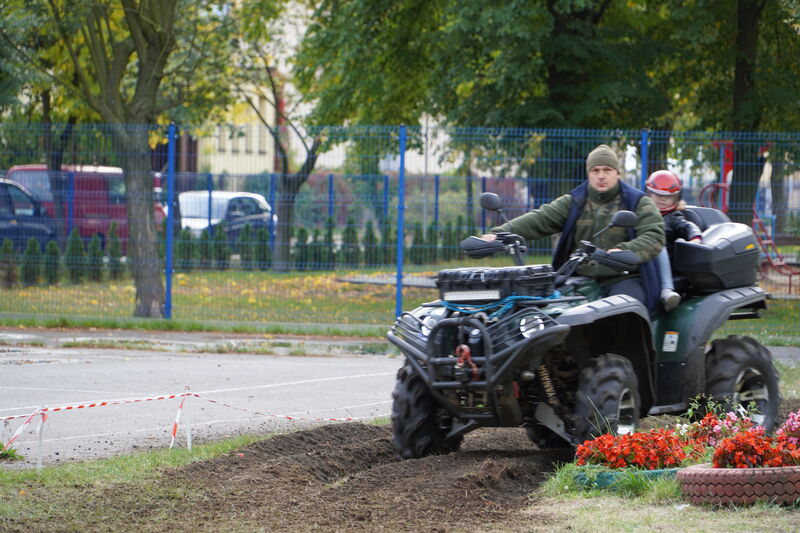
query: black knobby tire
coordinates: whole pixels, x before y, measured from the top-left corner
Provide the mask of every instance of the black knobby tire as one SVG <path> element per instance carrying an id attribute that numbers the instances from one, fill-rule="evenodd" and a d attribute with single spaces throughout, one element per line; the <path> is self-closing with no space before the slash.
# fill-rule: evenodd
<path id="1" fill-rule="evenodd" d="M 393 394 L 393 404 L 391 418 L 393 430 L 393 446 L 396 456 L 401 459 L 409 459 L 438 454 L 444 454 L 458 450 L 463 440 L 462 435 L 449 439 L 445 438 L 453 420 L 446 411 L 438 405 L 421 378 L 408 366 L 404 366 L 398 372 L 396 385 Z"/>
<path id="2" fill-rule="evenodd" d="M 636 429 L 639 422 L 641 410 L 641 399 L 639 391 L 638 380 L 631 362 L 626 358 L 612 354 L 605 354 L 591 360 L 587 366 L 581 370 L 573 415 L 573 427 L 571 433 L 575 443 L 580 444 L 605 433 L 629 433 Z"/>
<path id="3" fill-rule="evenodd" d="M 726 410 L 735 410 L 741 405 L 747 410 L 751 403 L 755 403 L 758 413 L 751 416 L 753 421 L 763 426 L 768 433 L 775 428 L 781 401 L 778 373 L 773 364 L 771 355 L 766 348 L 750 337 L 733 335 L 726 338 L 713 341 L 706 359 L 706 394 L 713 400 L 722 404 Z"/>

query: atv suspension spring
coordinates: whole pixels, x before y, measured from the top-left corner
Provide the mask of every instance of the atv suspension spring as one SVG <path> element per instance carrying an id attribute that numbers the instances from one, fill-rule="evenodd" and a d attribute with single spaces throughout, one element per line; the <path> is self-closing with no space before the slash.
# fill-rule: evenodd
<path id="1" fill-rule="evenodd" d="M 555 407 L 560 405 L 549 371 L 546 366 L 543 364 L 538 367 L 537 372 L 541 383 L 547 396 L 548 403 L 552 406 Z"/>

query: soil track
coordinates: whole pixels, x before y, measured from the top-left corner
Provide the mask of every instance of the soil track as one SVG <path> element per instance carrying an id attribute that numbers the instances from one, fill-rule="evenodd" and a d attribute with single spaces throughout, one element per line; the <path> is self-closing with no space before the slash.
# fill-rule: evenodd
<path id="1" fill-rule="evenodd" d="M 74 493 L 59 496 L 83 517 L 78 528 L 73 515 L 69 526 L 61 529 L 63 507 L 54 501 L 47 521 L 19 517 L 0 523 L 2 531 L 116 531 L 169 532 L 228 531 L 346 532 L 357 531 L 425 532 L 488 531 L 558 531 L 571 528 L 563 517 L 549 516 L 546 505 L 536 507 L 534 517 L 523 509 L 537 504 L 533 491 L 558 464 L 572 460 L 572 450 L 536 450 L 521 429 L 486 428 L 467 434 L 460 452 L 417 460 L 397 461 L 392 454 L 390 427 L 349 423 L 325 426 L 273 437 L 219 457 L 164 471 L 153 487 L 133 484 L 96 484 L 76 487 Z M 784 400 L 780 419 L 800 407 L 800 400 Z"/>
<path id="2" fill-rule="evenodd" d="M 327 426 L 262 441 L 238 452 L 203 463 L 196 463 L 166 475 L 165 482 L 179 484 L 205 480 L 203 520 L 245 510 L 255 523 L 269 531 L 452 531 L 496 524 L 507 528 L 509 514 L 527 502 L 529 494 L 553 468 L 555 462 L 570 460 L 570 453 L 537 450 L 529 442 L 523 430 L 487 429 L 467 435 L 462 451 L 453 454 L 400 462 L 393 458 L 389 428 L 352 424 Z"/>

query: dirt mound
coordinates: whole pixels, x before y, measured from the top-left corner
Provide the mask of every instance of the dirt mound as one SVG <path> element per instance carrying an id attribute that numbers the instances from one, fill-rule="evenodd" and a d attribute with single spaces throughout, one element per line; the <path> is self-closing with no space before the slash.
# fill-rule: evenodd
<path id="1" fill-rule="evenodd" d="M 389 428 L 352 424 L 326 426 L 272 438 L 210 461 L 195 463 L 165 474 L 164 481 L 170 485 L 203 485 L 202 520 L 207 528 L 209 518 L 218 521 L 230 513 L 246 513 L 255 526 L 269 530 L 304 531 L 445 531 L 508 522 L 510 514 L 528 501 L 528 495 L 553 468 L 555 462 L 569 460 L 569 454 L 536 450 L 520 429 L 483 429 L 467 435 L 461 452 L 402 462 L 393 459 Z"/>

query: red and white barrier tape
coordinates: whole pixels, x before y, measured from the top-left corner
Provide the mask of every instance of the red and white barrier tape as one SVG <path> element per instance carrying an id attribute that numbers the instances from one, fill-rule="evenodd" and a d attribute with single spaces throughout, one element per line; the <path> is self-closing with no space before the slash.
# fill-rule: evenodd
<path id="1" fill-rule="evenodd" d="M 3 447 L 0 453 L 5 452 L 22 433 L 24 429 L 32 420 L 32 419 L 38 415 L 43 415 L 42 410 L 40 409 L 35 412 L 29 415 L 23 415 L 19 416 L 20 418 L 23 416 L 28 416 L 27 421 L 23 422 L 10 439 Z"/>
<path id="2" fill-rule="evenodd" d="M 175 420 L 172 426 L 170 449 L 174 446 L 182 411 L 186 398 L 191 396 L 224 407 L 265 417 L 278 418 L 294 421 L 347 422 L 365 419 L 371 417 L 322 418 L 312 417 L 301 417 L 289 415 L 266 413 L 238 407 L 204 397 L 196 393 L 188 392 L 188 385 L 185 392 L 146 398 L 100 401 L 54 407 L 44 407 L 28 414 L 0 417 L 0 421 L 5 421 L 28 417 L 20 426 L 8 442 L 3 447 L 0 453 L 8 449 L 11 445 L 22 433 L 25 427 L 37 416 L 42 416 L 40 427 L 46 420 L 48 412 L 55 412 L 76 410 L 107 406 L 128 404 L 170 399 L 181 398 Z"/>
<path id="3" fill-rule="evenodd" d="M 156 397 L 117 400 L 99 401 L 89 403 L 52 407 L 46 407 L 39 410 L 45 412 L 53 412 L 75 410 L 106 406 L 145 402 L 170 399 L 191 395 L 191 393 L 184 392 L 176 394 L 164 395 Z M 31 414 L 25 414 L 2 417 L 0 417 L 0 421 L 9 420 L 31 416 Z"/>

